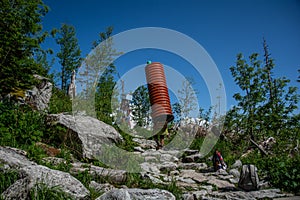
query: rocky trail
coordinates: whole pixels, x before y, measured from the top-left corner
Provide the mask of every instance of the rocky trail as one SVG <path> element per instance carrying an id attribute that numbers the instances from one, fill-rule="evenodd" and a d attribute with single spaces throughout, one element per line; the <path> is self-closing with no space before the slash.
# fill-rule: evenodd
<path id="1" fill-rule="evenodd" d="M 290 194 L 283 193 L 278 189 L 270 188 L 267 182 L 261 181 L 259 190 L 246 192 L 236 187 L 239 179 L 242 163 L 238 160 L 226 170 L 220 170 L 215 172 L 205 163 L 197 162 L 201 156 L 198 151 L 194 150 L 186 149 L 183 156 L 179 156 L 179 151 L 155 150 L 156 144 L 153 140 L 142 139 L 138 137 L 133 139 L 139 146 L 135 147 L 134 155 L 142 157 L 143 161 L 139 163 L 140 169 L 138 173 L 140 180 L 146 180 L 153 185 L 159 185 L 167 187 L 174 186 L 182 191 L 181 197 L 176 197 L 185 200 L 198 200 L 202 199 L 213 200 L 230 199 L 234 200 L 245 199 L 256 199 L 297 198 Z M 157 188 L 148 189 L 138 188 L 130 188 L 126 186 L 126 182 L 130 179 L 131 173 L 121 169 L 114 169 L 97 166 L 89 163 L 83 163 L 73 158 L 69 172 L 65 172 L 54 170 L 31 161 L 26 156 L 26 152 L 16 149 L 8 147 L 0 147 L 0 170 L 5 171 L 11 169 L 17 170 L 21 177 L 5 191 L 1 194 L 6 199 L 27 199 L 30 190 L 37 183 L 43 182 L 50 187 L 59 186 L 63 191 L 75 199 L 91 199 L 90 192 L 86 186 L 74 177 L 77 174 L 85 172 L 95 179 L 89 182 L 89 188 L 103 194 L 96 198 L 98 200 L 131 200 L 135 199 L 139 200 L 176 200 L 175 195 L 169 191 Z M 115 141 L 122 140 L 122 138 L 113 128 L 101 123 L 93 122 L 93 126 L 85 124 L 92 122 L 85 117 L 76 120 L 82 125 L 79 129 L 73 127 L 76 138 L 81 140 L 83 155 L 89 158 L 93 158 L 96 153 L 95 148 L 91 151 L 92 143 L 95 142 L 99 145 L 99 140 Z M 46 163 L 50 163 L 55 166 L 67 163 L 63 158 L 52 157 L 48 157 L 43 159 Z M 63 122 L 66 127 L 72 128 L 68 120 L 68 116 L 60 115 L 57 120 Z M 102 134 L 99 135 L 91 133 L 96 130 L 102 130 Z"/>

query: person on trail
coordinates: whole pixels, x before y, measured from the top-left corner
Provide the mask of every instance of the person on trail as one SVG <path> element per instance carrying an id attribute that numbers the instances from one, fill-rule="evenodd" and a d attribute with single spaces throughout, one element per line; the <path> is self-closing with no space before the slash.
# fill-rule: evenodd
<path id="1" fill-rule="evenodd" d="M 220 169 L 224 169 L 224 170 L 226 169 L 226 165 L 222 156 L 219 150 L 216 149 L 214 154 L 213 157 L 212 162 L 213 160 L 214 171 L 218 171 Z"/>
<path id="2" fill-rule="evenodd" d="M 169 135 L 168 131 L 167 122 L 156 122 L 155 125 L 154 129 L 157 133 L 154 138 L 157 144 L 157 150 L 163 148 L 164 144 L 164 139 Z"/>

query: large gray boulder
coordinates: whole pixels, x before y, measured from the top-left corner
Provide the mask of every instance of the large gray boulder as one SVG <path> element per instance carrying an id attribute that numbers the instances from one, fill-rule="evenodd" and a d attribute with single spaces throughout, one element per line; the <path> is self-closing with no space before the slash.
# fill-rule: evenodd
<path id="1" fill-rule="evenodd" d="M 38 75 L 34 75 L 34 76 L 38 81 L 39 83 L 30 90 L 27 90 L 26 93 L 26 102 L 37 110 L 42 111 L 47 111 L 52 94 L 52 92 L 53 84 L 46 78 Z"/>
<path id="2" fill-rule="evenodd" d="M 0 164 L 6 166 L 5 170 L 10 169 L 17 170 L 21 178 L 14 183 L 5 191 L 1 194 L 6 200 L 13 199 L 23 200 L 28 199 L 29 192 L 38 184 L 43 184 L 50 188 L 56 187 L 60 188 L 62 192 L 64 192 L 70 196 L 75 199 L 87 199 L 89 195 L 89 191 L 83 186 L 83 184 L 68 173 L 50 169 L 48 167 L 42 166 L 28 160 L 25 156 L 18 154 L 15 150 L 3 147 L 0 147 Z"/>
<path id="3" fill-rule="evenodd" d="M 122 136 L 111 126 L 99 120 L 89 116 L 81 115 L 57 114 L 52 114 L 48 116 L 48 121 L 54 122 L 55 124 L 59 124 L 64 126 L 73 132 L 67 135 L 67 139 L 71 148 L 76 149 L 80 154 L 83 158 L 94 159 L 98 159 L 104 152 L 102 147 L 106 146 L 106 147 L 123 141 Z"/>
<path id="4" fill-rule="evenodd" d="M 98 198 L 95 200 L 175 200 L 175 196 L 171 193 L 167 191 L 158 189 L 146 189 L 148 190 L 142 189 L 114 189 L 102 195 Z"/>

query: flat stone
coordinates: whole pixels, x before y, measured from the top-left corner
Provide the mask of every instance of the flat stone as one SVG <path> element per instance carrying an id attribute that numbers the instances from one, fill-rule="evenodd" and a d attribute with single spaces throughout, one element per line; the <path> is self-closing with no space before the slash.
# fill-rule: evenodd
<path id="1" fill-rule="evenodd" d="M 184 169 L 189 169 L 200 170 L 205 169 L 207 168 L 207 164 L 205 163 L 180 163 L 178 166 L 179 168 Z"/>
<path id="2" fill-rule="evenodd" d="M 157 144 L 156 143 L 154 140 L 149 140 L 141 138 L 133 138 L 133 141 L 137 143 L 138 143 L 139 146 L 144 149 L 156 149 Z"/>
<path id="3" fill-rule="evenodd" d="M 114 189 L 102 195 L 98 198 L 95 200 L 176 200 L 175 196 L 171 193 L 167 191 L 158 189 Z"/>
<path id="4" fill-rule="evenodd" d="M 139 146 L 138 147 L 134 147 L 134 150 L 138 152 L 141 152 L 142 153 L 146 151 Z"/>
<path id="5" fill-rule="evenodd" d="M 177 180 L 178 181 L 189 184 L 196 184 L 196 183 L 193 179 L 189 178 L 178 177 Z"/>
<path id="6" fill-rule="evenodd" d="M 202 174 L 203 173 L 198 173 L 193 170 L 182 170 L 180 176 L 184 178 L 190 178 L 197 182 L 198 183 L 202 183 L 208 181 L 208 177 Z"/>
<path id="7" fill-rule="evenodd" d="M 209 179 L 207 183 L 213 185 L 215 185 L 217 188 L 222 189 L 226 189 L 235 188 L 235 185 L 227 181 L 221 180 L 214 178 L 210 179 Z"/>
<path id="8" fill-rule="evenodd" d="M 176 166 L 178 165 L 172 162 L 165 162 L 163 163 L 158 165 L 160 171 L 167 172 L 173 171 L 173 170 L 177 169 L 178 166 Z"/>
<path id="9" fill-rule="evenodd" d="M 278 189 L 268 189 L 264 190 L 254 191 L 249 192 L 254 198 L 259 199 L 269 198 L 273 199 L 274 198 L 284 197 L 288 196 L 286 194 L 282 194 L 280 190 Z"/>
<path id="10" fill-rule="evenodd" d="M 141 163 L 140 165 L 143 171 L 146 172 L 157 174 L 160 174 L 160 170 L 159 170 L 158 166 L 153 163 L 143 162 L 145 163 Z"/>

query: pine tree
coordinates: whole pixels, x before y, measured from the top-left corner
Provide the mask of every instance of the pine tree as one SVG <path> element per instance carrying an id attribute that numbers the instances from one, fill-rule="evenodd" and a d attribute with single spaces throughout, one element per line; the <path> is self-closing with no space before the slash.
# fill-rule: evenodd
<path id="1" fill-rule="evenodd" d="M 65 24 L 62 24 L 61 28 L 58 31 L 58 38 L 57 36 L 56 41 L 60 46 L 60 52 L 56 54 L 59 59 L 59 63 L 61 64 L 61 70 L 60 74 L 61 82 L 61 89 L 67 94 L 67 90 L 73 70 L 78 70 L 76 69 L 80 66 L 81 60 L 81 50 L 80 50 L 76 36 L 75 28 L 73 26 Z"/>
<path id="2" fill-rule="evenodd" d="M 113 96 L 114 88 L 116 84 L 116 81 L 114 80 L 114 76 L 116 73 L 116 68 L 112 63 L 111 65 L 107 67 L 107 68 L 99 79 L 99 80 L 96 91 L 95 98 L 95 102 L 97 119 L 109 124 L 112 124 L 112 117 L 110 116 L 112 113 L 112 103 L 115 103 L 117 100 L 115 96 Z"/>
<path id="3" fill-rule="evenodd" d="M 135 90 L 132 96 L 131 108 L 133 116 L 133 120 L 137 123 L 138 126 L 143 127 L 149 125 L 150 119 L 150 99 L 148 91 L 148 88 L 144 85 L 142 86 L 141 86 Z"/>
<path id="4" fill-rule="evenodd" d="M 4 95 L 19 90 L 23 90 L 29 88 L 34 82 L 33 74 L 45 75 L 46 73 L 44 69 L 34 60 L 34 53 L 40 51 L 40 45 L 47 35 L 47 33 L 42 31 L 42 24 L 41 26 L 42 17 L 48 12 L 48 7 L 40 0 L 2 0 L 0 3 L 0 93 Z"/>

